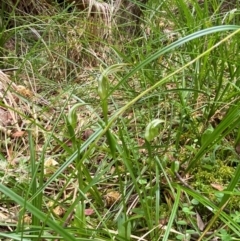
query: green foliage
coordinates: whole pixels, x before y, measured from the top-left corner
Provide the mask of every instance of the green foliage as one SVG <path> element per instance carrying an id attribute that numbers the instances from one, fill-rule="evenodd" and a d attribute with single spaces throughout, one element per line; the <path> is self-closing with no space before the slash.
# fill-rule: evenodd
<path id="1" fill-rule="evenodd" d="M 214 234 L 222 240 L 238 240 L 240 231 L 239 220 L 239 183 L 240 169 L 238 152 L 240 115 L 239 108 L 239 28 L 238 10 L 224 8 L 215 1 L 195 1 L 171 0 L 163 1 L 151 0 L 146 4 L 136 1 L 143 9 L 144 17 L 139 28 L 141 35 L 130 37 L 129 32 L 120 32 L 125 26 L 108 25 L 104 25 L 100 17 L 110 16 L 102 14 L 89 18 L 75 7 L 63 10 L 52 16 L 39 15 L 22 18 L 23 25 L 10 30 L 15 32 L 13 48 L 8 50 L 4 60 L 6 65 L 19 67 L 18 71 L 9 75 L 9 81 L 1 75 L 0 132 L 0 177 L 1 205 L 5 211 L 17 206 L 19 215 L 11 227 L 10 233 L 6 227 L 0 237 L 16 240 L 134 240 L 193 240 L 211 240 Z M 107 8 L 107 4 L 98 2 L 95 8 L 102 11 Z M 112 36 L 102 35 L 101 30 L 107 30 Z M 53 163 L 51 167 L 45 166 L 49 158 Z M 24 220 L 27 215 L 32 220 L 28 223 Z M 19 170 L 25 169 L 24 175 Z M 3 227 L 10 225 L 3 222 Z M 7 31 L 5 26 L 2 35 Z"/>
<path id="2" fill-rule="evenodd" d="M 121 214 L 118 218 L 118 235 L 122 238 L 124 238 L 124 240 L 130 240 L 131 232 L 131 222 L 128 221 L 128 218 L 125 217 L 125 214 Z"/>

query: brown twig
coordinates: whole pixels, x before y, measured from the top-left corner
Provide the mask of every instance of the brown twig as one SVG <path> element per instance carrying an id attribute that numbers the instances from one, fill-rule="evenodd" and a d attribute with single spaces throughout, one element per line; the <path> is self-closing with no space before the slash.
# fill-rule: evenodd
<path id="1" fill-rule="evenodd" d="M 19 69 L 20 68 L 13 67 L 15 68 L 2 69 L 0 69 L 0 71 L 5 72 L 3 73 L 8 72 L 15 71 Z"/>
<path id="2" fill-rule="evenodd" d="M 175 172 L 175 175 L 180 182 L 186 187 L 194 191 L 194 189 L 188 184 L 187 184 L 179 174 L 180 173 Z"/>

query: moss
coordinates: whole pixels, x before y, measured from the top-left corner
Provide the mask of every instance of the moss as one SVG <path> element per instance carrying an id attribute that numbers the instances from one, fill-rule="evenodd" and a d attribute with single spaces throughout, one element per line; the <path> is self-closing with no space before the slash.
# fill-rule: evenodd
<path id="1" fill-rule="evenodd" d="M 235 169 L 232 167 L 228 166 L 222 161 L 219 160 L 214 163 L 212 163 L 211 168 L 206 168 L 206 165 L 199 165 L 194 169 L 194 173 L 193 174 L 194 178 L 191 184 L 192 187 L 197 190 L 206 195 L 211 201 L 218 202 L 219 200 L 215 194 L 217 190 L 210 185 L 215 184 L 217 184 L 222 187 L 225 188 L 229 183 L 234 174 Z M 235 198 L 233 198 L 232 201 L 236 202 Z M 239 203 L 240 198 L 237 197 Z"/>
<path id="2" fill-rule="evenodd" d="M 230 180 L 233 176 L 234 172 L 234 168 L 232 167 L 226 166 L 224 165 L 220 167 L 217 173 L 218 173 L 219 176 L 223 182 L 226 182 L 230 181 Z"/>
<path id="3" fill-rule="evenodd" d="M 200 182 L 205 184 L 218 183 L 224 185 L 228 183 L 231 179 L 233 176 L 235 169 L 232 167 L 228 166 L 221 161 L 218 160 L 217 162 L 212 164 L 211 168 L 207 169 L 206 170 L 205 165 L 198 165 L 198 166 L 194 171 L 194 182 Z"/>

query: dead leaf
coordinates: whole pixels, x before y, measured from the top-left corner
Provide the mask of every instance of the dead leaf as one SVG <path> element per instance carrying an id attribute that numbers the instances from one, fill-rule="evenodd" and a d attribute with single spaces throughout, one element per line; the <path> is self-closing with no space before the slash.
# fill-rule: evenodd
<path id="1" fill-rule="evenodd" d="M 205 224 L 203 222 L 201 217 L 197 211 L 196 211 L 197 225 L 200 231 L 203 231 L 205 227 Z"/>
<path id="2" fill-rule="evenodd" d="M 44 174 L 51 174 L 55 172 L 56 168 L 56 167 L 58 164 L 58 162 L 51 158 L 47 159 L 44 163 Z"/>
<path id="3" fill-rule="evenodd" d="M 59 206 L 58 206 L 53 209 L 53 213 L 57 216 L 61 216 L 60 217 L 64 215 L 65 212 L 63 208 Z"/>
<path id="4" fill-rule="evenodd" d="M 15 138 L 24 136 L 25 132 L 26 131 L 17 131 L 11 135 L 13 136 L 11 137 Z"/>
<path id="5" fill-rule="evenodd" d="M 105 203 L 105 206 L 108 207 L 112 206 L 112 205 L 118 201 L 120 197 L 120 193 L 116 191 L 112 191 L 108 192 L 105 196 L 104 194 Z"/>
<path id="6" fill-rule="evenodd" d="M 30 225 L 32 223 L 32 219 L 31 216 L 25 215 L 24 216 L 24 220 L 23 218 L 24 224 Z"/>
<path id="7" fill-rule="evenodd" d="M 82 137 L 82 139 L 85 141 L 86 140 L 93 134 L 93 130 L 89 129 L 87 129 L 83 132 Z"/>
<path id="8" fill-rule="evenodd" d="M 224 190 L 224 186 L 220 185 L 222 184 L 212 183 L 211 186 L 215 189 L 219 191 L 223 191 Z"/>
<path id="9" fill-rule="evenodd" d="M 9 112 L 8 111 L 1 108 L 0 109 L 0 125 L 5 126 L 10 125 L 12 120 L 12 118 Z"/>
<path id="10" fill-rule="evenodd" d="M 94 210 L 92 209 L 85 209 L 85 215 L 87 216 L 91 216 L 94 212 Z"/>
<path id="11" fill-rule="evenodd" d="M 161 217 L 159 220 L 159 224 L 161 224 L 161 227 L 167 224 L 168 222 L 168 218 L 165 217 Z"/>
<path id="12" fill-rule="evenodd" d="M 240 143 L 238 143 L 235 147 L 235 151 L 238 152 L 236 153 L 240 155 Z"/>
<path id="13" fill-rule="evenodd" d="M 25 97 L 29 99 L 31 99 L 33 96 L 33 92 L 25 87 L 26 86 L 18 85 L 16 87 L 16 92 Z"/>

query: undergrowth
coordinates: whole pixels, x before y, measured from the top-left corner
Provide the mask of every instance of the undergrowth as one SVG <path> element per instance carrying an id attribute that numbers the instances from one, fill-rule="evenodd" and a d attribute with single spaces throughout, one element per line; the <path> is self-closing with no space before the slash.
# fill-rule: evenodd
<path id="1" fill-rule="evenodd" d="M 240 172 L 239 160 L 240 148 L 239 125 L 240 121 L 239 90 L 239 17 L 238 4 L 221 4 L 217 1 L 191 2 L 170 0 L 161 2 L 154 0 L 149 0 L 146 5 L 139 3 L 143 10 L 137 32 L 127 25 L 120 25 L 114 15 L 110 27 L 103 22 L 88 21 L 87 12 L 78 10 L 74 5 L 62 7 L 56 5 L 51 15 L 29 15 L 18 19 L 13 10 L 8 23 L 1 28 L 0 117 L 0 237 L 4 240 L 203 240 L 240 240 L 239 180 Z"/>

